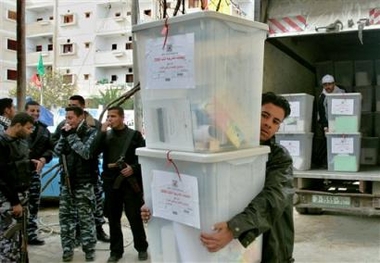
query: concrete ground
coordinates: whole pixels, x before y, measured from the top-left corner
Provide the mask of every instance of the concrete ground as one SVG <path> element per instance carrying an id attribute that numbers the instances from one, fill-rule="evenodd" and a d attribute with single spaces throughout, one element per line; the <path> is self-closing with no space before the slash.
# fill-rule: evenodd
<path id="1" fill-rule="evenodd" d="M 328 212 L 321 215 L 301 215 L 296 212 L 294 214 L 296 231 L 294 256 L 297 263 L 344 263 L 348 262 L 357 263 L 380 263 L 380 217 L 374 217 Z M 38 247 L 34 246 L 29 246 L 29 255 L 31 263 L 40 262 L 52 263 L 61 262 L 61 248 L 59 236 L 58 215 L 58 208 L 43 208 L 40 213 L 40 217 L 41 237 L 46 241 L 46 245 Z M 137 259 L 137 253 L 133 248 L 131 236 L 127 221 L 123 220 L 123 226 L 125 241 L 125 250 L 124 257 L 118 262 L 139 262 Z M 98 241 L 96 253 L 96 262 L 101 262 L 105 263 L 109 257 L 108 244 Z M 84 253 L 79 249 L 75 249 L 74 262 L 84 262 Z M 108 225 L 105 225 L 106 232 L 108 232 Z M 144 262 L 150 262 L 150 259 Z"/>

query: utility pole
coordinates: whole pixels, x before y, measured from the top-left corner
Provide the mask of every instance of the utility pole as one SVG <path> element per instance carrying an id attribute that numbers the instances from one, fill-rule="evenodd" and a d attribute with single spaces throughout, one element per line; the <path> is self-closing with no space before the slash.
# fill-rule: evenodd
<path id="1" fill-rule="evenodd" d="M 136 92 L 134 95 L 134 115 L 135 129 L 141 131 L 143 130 L 143 114 L 141 96 L 141 92 Z M 137 56 L 137 46 L 134 38 L 132 38 L 133 56 L 133 77 L 134 85 L 135 85 L 140 82 L 139 81 L 138 61 Z M 131 22 L 132 26 L 138 24 L 139 18 L 139 4 L 138 0 L 132 0 L 131 15 Z"/>
<path id="2" fill-rule="evenodd" d="M 23 111 L 25 103 L 26 91 L 26 70 L 25 39 L 25 0 L 17 0 L 17 58 L 17 107 L 18 111 Z"/>

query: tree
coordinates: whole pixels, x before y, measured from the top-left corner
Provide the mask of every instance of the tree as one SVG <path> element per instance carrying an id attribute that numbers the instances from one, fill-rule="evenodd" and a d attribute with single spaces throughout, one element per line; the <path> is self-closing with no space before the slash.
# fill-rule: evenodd
<path id="1" fill-rule="evenodd" d="M 100 91 L 99 90 L 100 95 L 95 95 L 91 97 L 91 100 L 88 100 L 87 105 L 88 107 L 92 107 L 97 108 L 99 104 L 104 106 L 106 105 L 112 101 L 118 98 L 126 91 L 125 88 L 113 87 L 108 87 L 104 92 Z M 134 105 L 133 104 L 133 99 L 128 99 L 122 104 L 120 106 L 127 110 L 128 109 L 133 109 Z"/>
<path id="2" fill-rule="evenodd" d="M 77 89 L 76 85 L 71 84 L 66 82 L 66 76 L 61 73 L 57 71 L 53 72 L 49 71 L 44 76 L 42 80 L 42 88 L 43 104 L 46 108 L 50 108 L 66 106 L 69 97 L 76 93 Z M 30 97 L 36 101 L 40 103 L 41 89 L 32 83 L 28 83 L 26 90 L 26 96 Z M 15 97 L 16 93 L 16 87 L 9 92 L 11 97 Z"/>

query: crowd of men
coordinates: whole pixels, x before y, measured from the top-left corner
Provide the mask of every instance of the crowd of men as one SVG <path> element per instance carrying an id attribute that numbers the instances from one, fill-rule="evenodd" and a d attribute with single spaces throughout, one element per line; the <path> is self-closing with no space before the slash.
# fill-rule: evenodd
<path id="1" fill-rule="evenodd" d="M 59 158 L 60 170 L 60 191 L 59 214 L 60 234 L 62 250 L 62 261 L 69 262 L 73 260 L 74 248 L 81 245 L 87 262 L 95 261 L 95 246 L 97 241 L 110 242 L 110 256 L 107 262 L 117 262 L 122 258 L 124 251 L 123 239 L 120 222 L 123 208 L 130 223 L 139 260 L 146 260 L 148 256 L 147 251 L 148 245 L 139 209 L 143 205 L 141 169 L 135 154 L 136 148 L 145 146 L 145 142 L 140 132 L 128 128 L 124 123 L 124 110 L 120 107 L 110 107 L 105 123 L 101 123 L 95 119 L 85 110 L 85 99 L 79 95 L 69 97 L 65 118 L 51 135 L 45 124 L 40 121 L 40 104 L 32 100 L 26 103 L 24 112 L 17 113 L 12 99 L 6 98 L 0 99 L 0 241 L 0 262 L 27 262 L 27 249 L 26 244 L 43 246 L 46 242 L 38 237 L 37 216 L 40 202 L 41 184 L 41 172 L 45 164 L 50 162 L 54 156 Z M 110 224 L 110 237 L 103 231 L 104 221 L 106 216 Z M 99 169 L 99 156 L 103 152 L 103 173 Z M 17 229 L 18 225 L 25 226 Z"/>

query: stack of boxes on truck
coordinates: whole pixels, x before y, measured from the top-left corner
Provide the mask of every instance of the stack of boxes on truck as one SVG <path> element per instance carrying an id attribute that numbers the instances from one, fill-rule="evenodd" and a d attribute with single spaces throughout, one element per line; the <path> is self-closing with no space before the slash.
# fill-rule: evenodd
<path id="1" fill-rule="evenodd" d="M 213 12 L 207 11 L 170 18 L 166 21 L 159 21 L 142 24 L 133 27 L 134 36 L 138 42 L 138 60 L 147 147 L 137 150 L 142 169 L 145 202 L 152 208 L 153 217 L 148 226 L 148 235 L 152 262 L 261 262 L 261 238 L 259 238 L 246 249 L 238 242 L 234 241 L 217 253 L 209 253 L 202 245 L 199 240 L 200 233 L 211 231 L 214 223 L 227 220 L 240 211 L 263 189 L 265 178 L 265 168 L 270 148 L 259 145 L 264 42 L 267 30 L 267 25 Z"/>
<path id="2" fill-rule="evenodd" d="M 378 164 L 379 148 L 380 126 L 380 102 L 380 81 L 380 60 L 356 60 L 354 61 L 329 61 L 317 63 L 317 78 L 324 74 L 330 74 L 335 76 L 336 83 L 343 86 L 347 92 L 355 92 L 361 94 L 361 103 L 359 98 L 351 97 L 354 101 L 354 106 L 351 117 L 355 117 L 357 111 L 361 112 L 359 128 L 361 135 L 361 140 L 358 134 L 353 137 L 355 148 L 360 146 L 360 155 L 355 154 L 355 160 L 359 157 L 359 163 L 352 167 L 346 169 L 350 171 L 352 170 L 356 171 L 355 167 L 359 165 L 374 165 Z M 350 123 L 350 116 L 347 122 L 348 127 L 343 126 L 341 130 L 347 133 L 357 131 L 355 123 Z M 358 102 L 361 106 L 361 110 L 355 106 Z M 331 108 L 335 111 L 339 110 Z"/>
<path id="3" fill-rule="evenodd" d="M 308 94 L 282 94 L 288 101 L 291 107 L 291 114 L 281 125 L 279 130 L 276 134 L 276 142 L 285 147 L 289 152 L 292 157 L 294 170 L 309 170 L 311 165 L 312 142 L 313 138 L 313 133 L 311 133 L 311 129 L 313 109 L 313 103 L 314 97 Z"/>
<path id="4" fill-rule="evenodd" d="M 358 171 L 360 163 L 360 143 L 361 136 L 359 130 L 361 111 L 361 93 L 341 93 L 339 94 L 326 94 L 326 98 L 328 106 L 328 117 L 329 131 L 326 135 L 327 142 L 328 164 L 328 171 Z"/>

